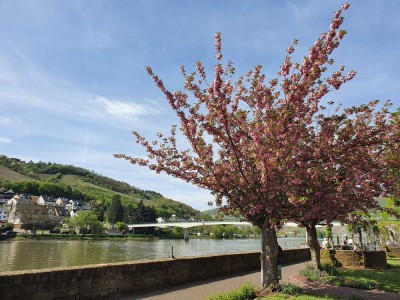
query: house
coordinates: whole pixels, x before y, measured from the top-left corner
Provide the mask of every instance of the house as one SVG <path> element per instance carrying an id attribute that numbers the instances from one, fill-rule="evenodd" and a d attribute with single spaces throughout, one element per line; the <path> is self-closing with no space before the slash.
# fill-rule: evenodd
<path id="1" fill-rule="evenodd" d="M 91 210 L 92 208 L 91 206 L 84 203 L 83 201 L 79 200 L 73 200 L 71 199 L 68 204 L 65 205 L 66 209 L 71 212 L 72 211 L 77 212 L 75 211 L 84 210 Z"/>
<path id="2" fill-rule="evenodd" d="M 12 198 L 13 198 L 13 192 L 0 192 L 0 205 L 5 205 L 8 201 L 9 200 Z"/>
<path id="3" fill-rule="evenodd" d="M 8 220 L 8 208 L 5 206 L 0 206 L 0 227 L 4 226 L 5 222 L 6 224 Z"/>
<path id="4" fill-rule="evenodd" d="M 66 217 L 70 217 L 70 214 L 66 208 L 61 206 L 57 206 L 53 208 L 55 209 L 54 210 L 57 217 L 62 217 L 62 218 Z"/>
<path id="5" fill-rule="evenodd" d="M 6 205 L 8 213 L 8 218 L 7 222 L 14 224 L 19 224 L 21 223 L 19 218 L 16 215 L 16 208 L 18 204 L 18 202 L 17 198 L 14 198 L 14 197 L 7 201 L 7 205 Z"/>
<path id="6" fill-rule="evenodd" d="M 29 201 L 18 201 L 17 199 L 13 198 L 8 201 L 7 205 L 8 217 L 8 222 L 14 224 L 14 228 L 22 228 L 26 230 L 35 230 L 38 228 L 53 227 L 62 224 L 63 218 L 70 215 L 68 213 L 64 207 L 57 207 L 52 205 L 44 204 L 39 204 L 35 202 Z"/>
<path id="7" fill-rule="evenodd" d="M 68 204 L 70 200 L 68 198 L 64 197 L 60 197 L 56 199 L 56 205 L 59 206 L 64 207 Z"/>
<path id="8" fill-rule="evenodd" d="M 31 200 L 32 200 L 31 195 L 27 194 L 17 194 L 12 197 L 14 198 L 21 202 L 27 202 Z"/>
<path id="9" fill-rule="evenodd" d="M 35 202 L 39 205 L 47 205 L 54 206 L 56 205 L 56 201 L 52 196 L 42 195 L 37 199 L 37 202 Z"/>

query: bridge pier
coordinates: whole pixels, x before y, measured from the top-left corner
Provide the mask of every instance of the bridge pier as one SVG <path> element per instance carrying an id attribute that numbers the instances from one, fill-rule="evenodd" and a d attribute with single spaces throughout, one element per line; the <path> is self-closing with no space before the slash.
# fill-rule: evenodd
<path id="1" fill-rule="evenodd" d="M 184 240 L 187 241 L 189 240 L 189 228 L 184 228 Z"/>

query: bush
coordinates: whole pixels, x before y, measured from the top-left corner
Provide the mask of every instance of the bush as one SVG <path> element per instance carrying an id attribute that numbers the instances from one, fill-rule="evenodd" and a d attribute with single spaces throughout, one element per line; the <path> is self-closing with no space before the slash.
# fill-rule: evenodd
<path id="1" fill-rule="evenodd" d="M 3 233 L 9 230 L 13 230 L 13 224 L 11 223 L 7 223 L 2 227 L 0 229 L 0 233 Z"/>
<path id="2" fill-rule="evenodd" d="M 54 228 L 49 230 L 49 233 L 60 234 L 61 233 L 61 229 L 63 228 L 60 227 L 54 227 Z"/>
<path id="3" fill-rule="evenodd" d="M 329 276 L 328 276 L 324 279 L 324 283 L 338 286 L 342 286 L 343 284 L 343 277 Z"/>
<path id="4" fill-rule="evenodd" d="M 301 291 L 301 288 L 297 285 L 292 283 L 289 283 L 285 284 L 279 284 L 272 290 L 275 292 L 279 292 L 283 294 L 292 295 L 299 295 Z"/>
<path id="5" fill-rule="evenodd" d="M 322 266 L 321 266 L 323 271 L 327 273 L 329 275 L 337 275 L 338 273 L 338 271 L 336 267 L 331 263 L 326 263 L 328 264 L 322 264 Z"/>
<path id="6" fill-rule="evenodd" d="M 300 274 L 306 276 L 309 281 L 315 281 L 319 280 L 321 276 L 321 272 L 310 267 L 307 267 L 307 268 L 301 271 L 300 270 Z"/>
<path id="7" fill-rule="evenodd" d="M 208 300 L 245 300 L 252 299 L 256 298 L 256 290 L 254 286 L 249 284 L 244 284 L 246 285 L 243 285 L 237 290 L 219 294 L 215 296 L 209 297 Z"/>

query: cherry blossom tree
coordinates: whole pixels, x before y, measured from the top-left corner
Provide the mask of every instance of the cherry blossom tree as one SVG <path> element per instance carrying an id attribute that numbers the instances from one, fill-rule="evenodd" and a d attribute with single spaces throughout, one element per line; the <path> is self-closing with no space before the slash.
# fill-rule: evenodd
<path id="1" fill-rule="evenodd" d="M 315 226 L 323 221 L 329 226 L 333 220 L 355 223 L 361 214 L 379 206 L 374 198 L 390 191 L 391 181 L 387 175 L 388 165 L 385 160 L 386 143 L 393 136 L 392 131 L 391 117 L 388 113 L 388 107 L 391 103 L 386 103 L 381 110 L 375 111 L 378 101 L 373 101 L 366 105 L 344 109 L 343 113 L 338 113 L 331 116 L 321 115 L 316 118 L 315 125 L 308 128 L 308 138 L 301 138 L 302 148 L 293 159 L 291 168 L 292 184 L 289 188 L 289 201 L 294 208 L 290 209 L 293 213 L 292 219 L 305 227 L 308 233 L 313 267 L 319 270 L 320 264 L 319 245 Z"/>
<path id="2" fill-rule="evenodd" d="M 392 132 L 391 139 L 389 139 L 386 154 L 386 160 L 389 167 L 389 175 L 393 181 L 391 193 L 392 197 L 400 200 L 400 108 L 398 108 L 396 112 L 391 116 L 393 117 L 392 122 Z"/>
<path id="3" fill-rule="evenodd" d="M 311 207 L 310 216 L 321 213 L 315 206 L 324 206 L 326 201 L 334 201 L 341 206 L 340 198 L 333 200 L 329 197 L 317 197 L 318 201 L 299 201 L 305 191 L 311 200 L 309 188 L 304 179 L 314 181 L 320 191 L 324 181 L 329 182 L 340 177 L 340 171 L 333 160 L 339 154 L 329 148 L 336 144 L 351 147 L 351 141 L 340 138 L 332 140 L 326 139 L 324 130 L 334 135 L 351 129 L 350 122 L 347 128 L 338 116 L 326 119 L 321 101 L 331 90 L 337 89 L 356 75 L 353 71 L 345 72 L 343 66 L 324 78 L 323 74 L 331 68 L 333 61 L 330 56 L 347 32 L 339 28 L 343 22 L 342 11 L 348 8 L 350 4 L 345 4 L 334 15 L 328 32 L 321 35 L 300 63 L 292 63 L 291 56 L 298 41 L 296 40 L 289 46 L 277 77 L 267 81 L 260 65 L 256 66 L 244 76 L 236 76 L 232 62 L 223 63 L 221 49 L 221 33 L 215 34 L 216 63 L 212 78 L 207 77 L 203 64 L 196 61 L 196 71 L 189 73 L 181 66 L 181 72 L 185 82 L 183 91 L 170 92 L 149 66 L 145 69 L 165 96 L 180 121 L 179 129 L 190 145 L 189 149 L 178 148 L 177 125 L 172 126 L 169 136 L 158 132 L 158 139 L 151 142 L 134 130 L 135 141 L 144 147 L 148 154 L 147 159 L 117 153 L 115 157 L 125 159 L 136 165 L 147 167 L 158 173 L 162 172 L 211 191 L 217 205 L 227 212 L 240 214 L 242 218 L 261 228 L 262 236 L 261 250 L 262 280 L 264 286 L 272 286 L 278 283 L 277 263 L 278 247 L 275 229 L 280 227 L 285 220 L 296 218 L 301 223 L 308 218 L 305 214 L 307 207 Z M 307 158 L 307 151 L 323 154 L 322 146 L 329 149 L 329 161 Z M 327 172 L 320 162 L 334 166 L 335 172 Z M 352 206 L 346 201 L 346 210 Z M 324 180 L 324 171 L 329 177 Z M 341 151 L 345 156 L 349 151 Z M 341 189 L 347 186 L 342 182 Z M 336 127 L 330 132 L 330 126 Z M 315 127 L 315 121 L 320 127 Z M 300 182 L 296 182 L 298 175 Z"/>

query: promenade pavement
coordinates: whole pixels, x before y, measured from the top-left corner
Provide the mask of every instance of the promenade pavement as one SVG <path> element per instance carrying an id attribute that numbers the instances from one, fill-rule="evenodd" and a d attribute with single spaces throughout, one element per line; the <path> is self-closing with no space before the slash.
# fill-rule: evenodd
<path id="1" fill-rule="evenodd" d="M 123 300 L 137 300 L 141 299 L 152 300 L 201 300 L 219 293 L 222 292 L 234 290 L 238 288 L 245 283 L 249 283 L 254 285 L 259 289 L 261 286 L 261 275 L 259 270 L 255 272 L 242 273 L 237 275 L 217 278 L 185 284 L 136 295 L 120 297 L 116 299 Z M 289 282 L 294 276 L 298 275 L 299 271 L 305 268 L 306 262 L 293 264 L 282 267 L 282 282 Z"/>

